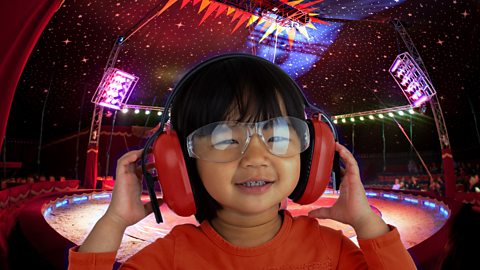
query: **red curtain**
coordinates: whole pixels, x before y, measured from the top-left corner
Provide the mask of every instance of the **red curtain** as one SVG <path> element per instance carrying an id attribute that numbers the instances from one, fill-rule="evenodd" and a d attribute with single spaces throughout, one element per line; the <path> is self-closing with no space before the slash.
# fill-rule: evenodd
<path id="1" fill-rule="evenodd" d="M 3 1 L 0 10 L 0 23 L 2 30 L 0 36 L 0 138 L 0 149 L 2 147 L 10 110 L 17 84 L 27 60 L 43 30 L 46 26 L 53 15 L 61 6 L 62 0 L 13 0 L 11 1 Z"/>

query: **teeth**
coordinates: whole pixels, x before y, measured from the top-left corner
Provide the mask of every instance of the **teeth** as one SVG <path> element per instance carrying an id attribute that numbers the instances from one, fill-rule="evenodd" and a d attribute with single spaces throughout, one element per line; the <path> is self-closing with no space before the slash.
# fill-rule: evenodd
<path id="1" fill-rule="evenodd" d="M 249 181 L 251 182 L 247 182 L 240 184 L 247 187 L 249 187 L 262 186 L 266 184 L 266 181 Z"/>

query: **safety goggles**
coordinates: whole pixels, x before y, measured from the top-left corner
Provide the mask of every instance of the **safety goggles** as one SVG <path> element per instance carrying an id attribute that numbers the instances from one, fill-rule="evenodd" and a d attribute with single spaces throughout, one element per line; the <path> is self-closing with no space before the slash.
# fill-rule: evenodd
<path id="1" fill-rule="evenodd" d="M 310 136 L 307 123 L 303 120 L 292 117 L 278 117 L 264 121 L 253 123 L 248 123 L 225 121 L 212 123 L 202 127 L 192 132 L 187 138 L 187 145 L 189 156 L 203 160 L 222 163 L 236 160 L 242 157 L 246 150 L 253 135 L 257 134 L 266 147 L 273 155 L 281 157 L 290 157 L 300 153 L 307 149 L 310 143 Z"/>

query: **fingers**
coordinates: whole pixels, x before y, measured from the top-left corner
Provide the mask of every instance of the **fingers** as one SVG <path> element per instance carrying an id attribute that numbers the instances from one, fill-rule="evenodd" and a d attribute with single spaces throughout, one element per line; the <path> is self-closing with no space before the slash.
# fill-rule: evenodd
<path id="1" fill-rule="evenodd" d="M 139 149 L 141 150 L 136 150 L 130 151 L 123 155 L 117 162 L 117 173 L 121 172 L 122 173 L 130 173 L 128 172 L 138 173 L 134 170 L 136 170 L 135 162 L 140 159 L 143 152 L 143 149 Z"/>
<path id="2" fill-rule="evenodd" d="M 358 165 L 355 159 L 349 150 L 345 147 L 337 142 L 336 145 L 336 150 L 339 154 L 343 161 L 346 167 L 345 169 L 346 171 L 345 173 L 349 172 L 352 173 L 359 175 L 359 170 Z"/>
<path id="3" fill-rule="evenodd" d="M 118 164 L 121 165 L 128 165 L 137 161 L 141 156 L 143 152 L 143 149 L 139 149 L 141 150 L 136 150 L 130 151 L 125 154 L 118 160 Z"/>

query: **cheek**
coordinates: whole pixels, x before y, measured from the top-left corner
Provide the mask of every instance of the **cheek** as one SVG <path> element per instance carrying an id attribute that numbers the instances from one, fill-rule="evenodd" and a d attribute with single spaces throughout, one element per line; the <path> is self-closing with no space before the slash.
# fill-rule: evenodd
<path id="1" fill-rule="evenodd" d="M 235 170 L 231 168 L 229 164 L 222 163 L 219 167 L 219 164 L 214 164 L 198 160 L 197 159 L 197 169 L 201 180 L 203 184 L 206 189 L 210 194 L 223 185 L 219 185 L 220 182 L 225 183 L 225 180 L 229 182 L 233 177 Z"/>
<path id="2" fill-rule="evenodd" d="M 300 158 L 299 156 L 291 159 L 292 160 L 287 160 L 283 161 L 280 167 L 281 169 L 277 171 L 281 172 L 281 176 L 286 180 L 290 181 L 293 188 L 297 185 L 300 175 L 300 169 L 301 167 Z"/>

